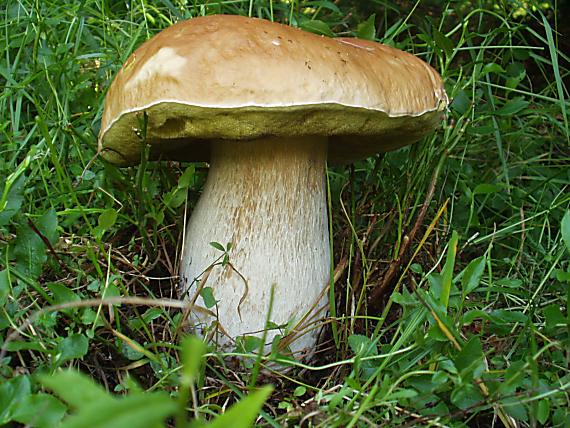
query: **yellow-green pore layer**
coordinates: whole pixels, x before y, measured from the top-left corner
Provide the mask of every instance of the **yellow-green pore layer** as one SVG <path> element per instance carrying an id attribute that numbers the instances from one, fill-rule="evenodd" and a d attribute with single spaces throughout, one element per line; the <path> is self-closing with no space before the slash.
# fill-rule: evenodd
<path id="1" fill-rule="evenodd" d="M 147 143 L 150 147 L 151 159 L 168 159 L 184 161 L 209 161 L 211 140 L 228 140 L 245 141 L 268 137 L 329 136 L 328 159 L 331 164 L 348 163 L 412 143 L 431 133 L 441 119 L 442 111 L 446 105 L 443 101 L 438 108 L 416 116 L 404 116 L 392 117 L 381 111 L 330 103 L 324 104 L 266 107 L 256 106 L 215 108 L 190 105 L 178 102 L 164 101 L 134 111 L 124 112 L 100 138 L 101 156 L 112 163 L 124 166 L 140 163 L 141 153 Z"/>

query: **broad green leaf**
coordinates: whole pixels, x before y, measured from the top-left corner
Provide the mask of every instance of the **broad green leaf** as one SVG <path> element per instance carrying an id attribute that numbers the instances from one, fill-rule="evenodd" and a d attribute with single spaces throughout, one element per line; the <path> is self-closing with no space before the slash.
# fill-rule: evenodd
<path id="1" fill-rule="evenodd" d="M 208 428 L 225 428 L 229 427 L 236 428 L 250 428 L 259 414 L 264 403 L 271 393 L 273 388 L 272 386 L 266 385 L 235 404 L 227 411 L 218 417 L 212 422 L 208 424 Z"/>
<path id="2" fill-rule="evenodd" d="M 194 165 L 190 165 L 190 166 L 186 168 L 184 172 L 180 177 L 178 181 L 178 187 L 184 189 L 188 188 L 190 186 L 191 182 L 194 178 L 195 174 L 195 167 Z"/>
<path id="3" fill-rule="evenodd" d="M 438 30 L 434 28 L 433 31 L 433 37 L 436 44 L 439 48 L 443 50 L 448 57 L 452 55 L 454 48 L 453 41 Z"/>
<path id="4" fill-rule="evenodd" d="M 472 260 L 464 270 L 462 274 L 461 283 L 463 293 L 463 297 L 467 295 L 477 288 L 479 285 L 485 268 L 486 260 L 484 256 L 479 257 L 479 258 Z"/>
<path id="5" fill-rule="evenodd" d="M 64 285 L 60 283 L 48 283 L 47 287 L 51 292 L 54 298 L 54 302 L 59 304 L 60 303 L 72 302 L 80 300 L 80 297 L 72 290 Z"/>
<path id="6" fill-rule="evenodd" d="M 437 272 L 433 272 L 429 274 L 428 273 L 427 278 L 430 285 L 429 291 L 431 295 L 439 301 L 441 299 L 443 284 L 443 279 L 441 274 Z"/>
<path id="7" fill-rule="evenodd" d="M 565 272 L 563 269 L 559 269 L 555 270 L 556 275 L 556 279 L 561 282 L 566 282 L 570 283 L 570 266 Z"/>
<path id="8" fill-rule="evenodd" d="M 372 13 L 367 20 L 358 24 L 356 33 L 358 38 L 363 39 L 370 40 L 374 40 L 376 34 L 375 21 L 376 15 Z"/>
<path id="9" fill-rule="evenodd" d="M 51 244 L 55 244 L 58 239 L 58 233 L 57 229 L 58 225 L 57 214 L 53 208 L 48 210 L 45 214 L 41 216 L 36 225 L 42 234 L 49 240 Z"/>
<path id="10" fill-rule="evenodd" d="M 418 305 L 418 301 L 416 297 L 405 290 L 401 293 L 397 292 L 392 293 L 391 298 L 393 301 L 401 306 L 416 306 Z"/>
<path id="11" fill-rule="evenodd" d="M 300 28 L 306 31 L 314 33 L 320 35 L 324 35 L 330 37 L 335 37 L 335 35 L 330 28 L 328 24 L 322 21 L 318 20 L 307 20 L 300 23 Z"/>
<path id="12" fill-rule="evenodd" d="M 430 415 L 434 415 L 442 417 L 448 417 L 451 412 L 449 408 L 445 402 L 444 401 L 440 401 L 434 406 L 429 408 L 429 411 Z"/>
<path id="13" fill-rule="evenodd" d="M 489 73 L 500 74 L 507 72 L 506 71 L 503 67 L 496 63 L 492 62 L 492 63 L 485 64 L 481 72 L 480 78 L 487 74 Z"/>
<path id="14" fill-rule="evenodd" d="M 109 400 L 96 400 L 83 407 L 75 414 L 64 420 L 60 428 L 123 428 L 127 427 L 146 428 L 155 428 L 169 416 L 173 415 L 177 409 L 177 405 L 166 393 L 156 392 L 146 394 L 142 393 L 130 395 L 124 398 Z"/>
<path id="15" fill-rule="evenodd" d="M 14 411 L 13 420 L 33 427 L 44 428 L 52 428 L 57 426 L 65 414 L 67 407 L 52 395 L 41 393 L 37 394 L 29 395 L 19 402 L 17 407 Z"/>
<path id="16" fill-rule="evenodd" d="M 449 378 L 448 373 L 442 370 L 439 370 L 432 375 L 431 380 L 432 384 L 437 385 L 441 385 L 447 382 Z"/>
<path id="17" fill-rule="evenodd" d="M 479 389 L 470 383 L 462 383 L 457 386 L 453 391 L 450 398 L 452 403 L 456 406 L 461 409 L 466 410 L 478 404 L 482 404 L 484 402 L 484 398 L 481 393 Z"/>
<path id="18" fill-rule="evenodd" d="M 520 279 L 510 278 L 501 278 L 496 281 L 496 285 L 504 287 L 514 288 L 518 288 L 519 287 L 523 284 L 521 280 Z"/>
<path id="19" fill-rule="evenodd" d="M 411 398 L 416 397 L 418 396 L 418 392 L 416 390 L 409 388 L 405 389 L 398 389 L 393 392 L 386 397 L 387 400 L 399 400 L 405 398 Z"/>
<path id="20" fill-rule="evenodd" d="M 29 378 L 26 376 L 18 376 L 8 381 L 0 382 L 0 425 L 3 425 L 12 419 L 13 410 L 17 407 L 18 403 L 23 400 L 31 393 L 31 384 Z"/>
<path id="21" fill-rule="evenodd" d="M 509 397 L 501 400 L 501 404 L 503 405 L 503 409 L 511 416 L 515 419 L 519 421 L 528 422 L 528 416 L 527 411 L 524 405 L 520 402 L 520 398 L 516 397 Z"/>
<path id="22" fill-rule="evenodd" d="M 515 114 L 521 111 L 526 108 L 529 104 L 529 102 L 525 100 L 521 97 L 517 97 L 512 100 L 508 101 L 504 106 L 496 110 L 494 114 L 502 116 L 507 116 Z"/>
<path id="23" fill-rule="evenodd" d="M 58 304 L 79 301 L 81 298 L 70 289 L 64 285 L 59 283 L 50 283 L 46 285 L 51 292 L 54 298 L 54 302 Z M 70 308 L 61 311 L 65 313 L 70 314 L 77 310 L 74 308 Z"/>
<path id="24" fill-rule="evenodd" d="M 547 329 L 553 329 L 560 325 L 560 326 L 564 326 L 566 323 L 566 319 L 562 313 L 559 305 L 553 304 L 544 308 L 543 312 L 545 317 L 546 325 Z"/>
<path id="25" fill-rule="evenodd" d="M 524 382 L 525 374 L 524 368 L 525 364 L 524 361 L 513 361 L 510 365 L 505 372 L 503 377 L 503 381 L 500 385 L 498 389 L 500 393 L 508 396 L 516 392 L 517 389 L 524 386 Z"/>
<path id="26" fill-rule="evenodd" d="M 10 352 L 15 352 L 25 350 L 32 350 L 45 353 L 49 352 L 45 347 L 45 346 L 38 342 L 28 341 L 11 341 L 5 345 L 5 349 Z"/>
<path id="27" fill-rule="evenodd" d="M 185 188 L 178 187 L 166 195 L 165 200 L 165 204 L 169 207 L 173 208 L 177 208 L 181 206 L 185 202 L 187 195 L 187 189 Z"/>
<path id="28" fill-rule="evenodd" d="M 300 386 L 296 387 L 293 393 L 293 394 L 295 397 L 299 397 L 303 396 L 306 392 L 306 387 L 304 386 Z"/>
<path id="29" fill-rule="evenodd" d="M 238 349 L 238 352 L 242 350 L 246 352 L 256 352 L 259 350 L 263 343 L 262 339 L 256 336 L 250 335 L 245 335 L 237 338 L 236 341 L 236 349 Z"/>
<path id="30" fill-rule="evenodd" d="M 149 324 L 154 320 L 161 317 L 165 311 L 161 308 L 156 307 L 150 308 L 140 317 L 143 319 L 137 318 L 128 321 L 131 328 L 136 329 L 141 328 L 145 324 Z"/>
<path id="31" fill-rule="evenodd" d="M 10 292 L 11 286 L 10 288 L 10 283 L 9 274 L 8 270 L 4 270 L 0 271 L 0 306 L 4 305 Z"/>
<path id="32" fill-rule="evenodd" d="M 474 336 L 466 343 L 454 359 L 455 366 L 463 379 L 467 382 L 471 382 L 475 378 L 479 378 L 485 369 L 484 357 L 481 344 L 478 337 Z"/>
<path id="33" fill-rule="evenodd" d="M 57 360 L 59 364 L 69 360 L 81 358 L 87 354 L 88 350 L 88 340 L 86 336 L 79 334 L 74 334 L 67 337 L 60 342 L 57 347 Z"/>
<path id="34" fill-rule="evenodd" d="M 21 224 L 17 230 L 17 237 L 15 242 L 14 253 L 17 261 L 16 266 L 20 272 L 35 279 L 40 275 L 43 266 L 47 259 L 45 243 L 35 230 L 28 224 Z M 41 234 L 53 244 L 57 239 L 57 217 L 53 208 L 37 220 L 33 219 L 34 225 Z"/>
<path id="35" fill-rule="evenodd" d="M 209 309 L 215 306 L 217 302 L 214 296 L 212 287 L 203 287 L 201 291 L 200 290 L 200 295 L 204 301 L 204 305 Z"/>
<path id="36" fill-rule="evenodd" d="M 455 260 L 457 251 L 458 239 L 458 235 L 456 231 L 453 231 L 452 236 L 449 243 L 447 252 L 447 256 L 445 264 L 442 270 L 442 292 L 440 298 L 441 303 L 447 308 L 449 301 L 453 277 L 453 273 L 455 264 Z"/>
<path id="37" fill-rule="evenodd" d="M 564 242 L 569 253 L 570 253 L 570 210 L 567 210 L 562 220 L 561 225 L 561 233 L 563 241 Z"/>
<path id="38" fill-rule="evenodd" d="M 545 399 L 540 400 L 537 407 L 537 414 L 536 416 L 539 423 L 543 425 L 546 423 L 549 417 L 550 413 L 550 402 L 548 398 L 543 398 Z"/>
<path id="39" fill-rule="evenodd" d="M 488 320 L 493 324 L 502 325 L 508 325 L 516 322 L 523 323 L 527 321 L 527 316 L 523 313 L 518 311 L 498 310 L 494 310 L 489 313 L 485 311 L 476 309 L 466 312 L 462 317 L 462 321 L 463 325 L 467 325 L 473 322 L 475 319 L 480 318 Z"/>
<path id="40" fill-rule="evenodd" d="M 472 135 L 487 135 L 492 134 L 495 132 L 495 128 L 491 126 L 483 126 L 472 124 L 466 128 L 466 133 Z"/>
<path id="41" fill-rule="evenodd" d="M 80 372 L 72 370 L 63 370 L 50 375 L 45 374 L 40 376 L 40 381 L 44 387 L 46 387 L 54 392 L 66 402 L 76 409 L 80 409 L 87 407 L 96 402 L 115 399 L 111 395 L 106 392 L 102 387 L 97 384 L 88 376 Z"/>
<path id="42" fill-rule="evenodd" d="M 463 90 L 459 90 L 451 103 L 450 108 L 462 115 L 466 113 L 470 110 L 471 105 L 471 101 L 467 93 Z"/>
<path id="43" fill-rule="evenodd" d="M 526 322 L 527 316 L 523 312 L 511 310 L 498 309 L 492 311 L 489 315 L 493 323 L 503 324 L 522 323 Z"/>
<path id="44" fill-rule="evenodd" d="M 118 212 L 112 208 L 107 208 L 101 213 L 98 218 L 98 224 L 99 228 L 105 231 L 110 229 L 116 222 L 118 216 Z"/>
<path id="45" fill-rule="evenodd" d="M 20 208 L 24 198 L 23 193 L 24 189 L 24 185 L 26 181 L 26 177 L 22 174 L 17 180 L 13 182 L 6 196 L 5 203 L 4 207 L 0 206 L 0 226 L 6 225 L 14 215 L 18 212 Z"/>
<path id="46" fill-rule="evenodd" d="M 138 350 L 144 350 L 144 347 L 137 342 L 129 338 L 129 343 L 123 340 L 120 340 L 120 350 L 123 355 L 131 361 L 135 361 L 139 360 L 144 357 L 144 353 Z"/>
<path id="47" fill-rule="evenodd" d="M 211 246 L 216 249 L 220 251 L 224 252 L 226 251 L 222 244 L 221 244 L 217 242 L 210 242 L 210 246 Z"/>
<path id="48" fill-rule="evenodd" d="M 200 368 L 203 361 L 203 357 L 207 350 L 206 344 L 200 339 L 194 336 L 189 336 L 184 339 L 181 344 L 181 352 L 183 368 L 183 372 L 182 383 L 185 385 L 189 385 L 196 380 L 200 372 Z"/>
<path id="49" fill-rule="evenodd" d="M 495 184 L 487 183 L 483 183 L 476 186 L 473 191 L 473 194 L 487 194 L 496 193 L 504 189 L 500 186 Z"/>
<path id="50" fill-rule="evenodd" d="M 357 355 L 364 357 L 369 356 L 373 356 L 377 355 L 377 347 L 375 343 L 369 337 L 362 335 L 357 334 L 349 335 L 348 343 L 353 352 Z"/>

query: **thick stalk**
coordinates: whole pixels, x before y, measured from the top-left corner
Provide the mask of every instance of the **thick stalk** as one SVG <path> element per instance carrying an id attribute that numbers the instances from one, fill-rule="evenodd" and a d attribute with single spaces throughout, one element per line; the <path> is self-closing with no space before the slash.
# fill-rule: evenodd
<path id="1" fill-rule="evenodd" d="M 210 170 L 204 191 L 187 225 L 181 269 L 182 288 L 188 299 L 193 300 L 200 285 L 211 287 L 218 305 L 210 310 L 216 313 L 220 328 L 216 337 L 220 345 L 228 345 L 240 335 L 255 335 L 261 337 L 267 315 L 272 284 L 274 288 L 274 304 L 269 320 L 286 328 L 270 330 L 267 337 L 268 344 L 276 334 L 287 334 L 293 326 L 306 331 L 290 344 L 294 352 L 314 348 L 319 328 L 313 323 L 325 314 L 327 303 L 325 290 L 329 279 L 330 260 L 325 185 L 326 139 L 313 137 L 297 139 L 261 139 L 247 142 L 233 141 L 217 142 L 213 144 Z M 209 335 L 215 327 L 215 318 L 195 309 L 191 317 L 201 334 Z M 223 254 L 209 244 L 213 241 L 225 245 L 230 242 L 229 264 L 214 266 L 203 283 L 204 274 Z M 204 308 L 203 299 L 199 296 L 195 303 Z"/>

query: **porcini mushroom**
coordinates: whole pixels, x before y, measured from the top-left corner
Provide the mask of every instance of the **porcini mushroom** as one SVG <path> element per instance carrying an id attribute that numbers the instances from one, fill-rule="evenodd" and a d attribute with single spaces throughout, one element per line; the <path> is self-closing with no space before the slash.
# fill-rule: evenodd
<path id="1" fill-rule="evenodd" d="M 272 285 L 274 289 L 274 304 L 270 319 L 277 325 L 307 323 L 327 310 L 325 289 L 329 282 L 330 258 L 325 179 L 326 164 L 348 162 L 413 143 L 434 130 L 448 101 L 439 74 L 426 63 L 410 54 L 378 43 L 355 39 L 331 39 L 261 19 L 220 15 L 192 19 L 171 26 L 142 45 L 128 58 L 107 92 L 99 140 L 102 157 L 121 166 L 138 163 L 143 146 L 149 143 L 152 157 L 211 163 L 205 188 L 188 221 L 180 269 L 182 295 L 202 306 L 202 297 L 195 296 L 206 271 L 208 275 L 205 286 L 212 287 L 216 302 L 215 317 L 196 310 L 191 318 L 203 330 L 217 318 L 221 330 L 230 340 L 245 334 L 260 334 L 264 327 Z M 294 330 L 298 339 L 290 343 L 293 351 L 314 347 L 318 329 L 309 327 L 305 335 L 298 324 Z M 229 263 L 209 269 L 221 254 L 210 242 L 231 243 Z M 146 126 L 145 141 L 141 141 L 140 122 L 144 115 Z M 268 340 L 278 332 L 271 331 Z"/>

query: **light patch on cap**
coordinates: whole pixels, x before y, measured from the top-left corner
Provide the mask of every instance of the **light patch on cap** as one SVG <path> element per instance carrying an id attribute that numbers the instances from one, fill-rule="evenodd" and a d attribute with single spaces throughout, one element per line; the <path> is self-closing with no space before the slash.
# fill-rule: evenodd
<path id="1" fill-rule="evenodd" d="M 169 47 L 163 47 L 144 64 L 135 76 L 134 76 L 126 83 L 125 88 L 129 89 L 140 84 L 142 82 L 149 81 L 155 76 L 179 78 L 178 77 L 186 65 L 187 61 L 185 57 L 178 55 L 174 49 Z"/>
<path id="2" fill-rule="evenodd" d="M 370 52 L 373 52 L 375 49 L 371 47 L 365 46 L 360 45 L 347 40 L 341 39 L 335 41 L 345 44 L 359 49 L 363 49 Z"/>

